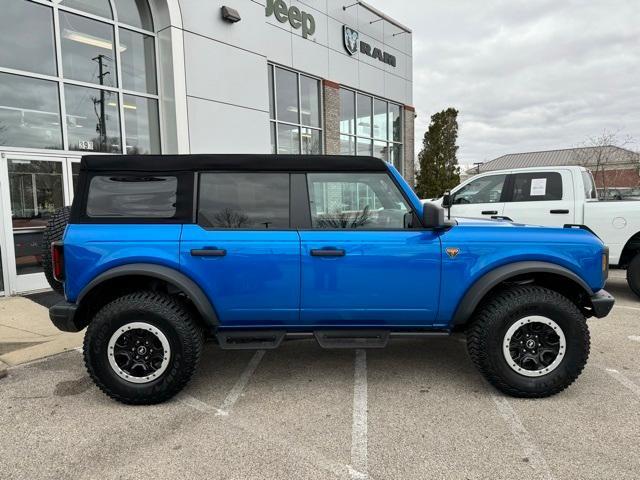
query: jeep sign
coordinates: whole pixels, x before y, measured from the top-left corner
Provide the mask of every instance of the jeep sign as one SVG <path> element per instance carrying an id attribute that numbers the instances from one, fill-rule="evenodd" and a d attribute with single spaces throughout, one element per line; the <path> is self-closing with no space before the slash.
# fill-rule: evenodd
<path id="1" fill-rule="evenodd" d="M 315 32 L 315 21 L 313 16 L 301 10 L 295 6 L 287 7 L 286 3 L 282 0 L 267 0 L 265 12 L 267 17 L 271 16 L 273 14 L 280 23 L 285 23 L 288 21 L 294 29 L 301 29 L 303 38 L 306 38 Z"/>
<path id="2" fill-rule="evenodd" d="M 350 55 L 354 55 L 358 50 L 369 57 L 376 58 L 380 61 L 391 66 L 396 67 L 396 57 L 393 55 L 383 51 L 376 47 L 372 48 L 370 44 L 359 39 L 359 32 L 343 24 L 343 41 L 345 49 Z"/>

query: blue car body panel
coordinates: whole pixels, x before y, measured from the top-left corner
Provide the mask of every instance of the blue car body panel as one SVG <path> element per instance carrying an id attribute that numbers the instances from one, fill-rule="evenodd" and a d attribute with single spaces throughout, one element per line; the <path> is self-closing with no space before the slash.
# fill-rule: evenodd
<path id="1" fill-rule="evenodd" d="M 409 230 L 387 231 L 348 231 L 316 230 L 300 232 L 302 244 L 302 280 L 301 323 L 310 326 L 328 325 L 335 326 L 386 326 L 390 327 L 427 326 L 432 324 L 437 316 L 440 282 L 441 252 L 439 234 L 432 231 Z M 311 249 L 343 249 L 346 255 L 338 257 L 311 256 Z"/>
<path id="2" fill-rule="evenodd" d="M 179 269 L 179 246 L 182 224 L 72 224 L 67 227 L 63 241 L 65 246 L 65 271 L 68 272 L 65 281 L 65 295 L 68 301 L 74 301 L 85 286 L 96 277 L 107 270 L 123 265 L 137 263 L 149 263 Z"/>
<path id="3" fill-rule="evenodd" d="M 180 247 L 180 270 L 198 283 L 214 303 L 221 326 L 274 326 L 295 325 L 299 324 L 300 290 L 300 241 L 297 231 L 237 230 L 207 230 L 197 225 L 184 225 Z M 200 257 L 191 255 L 191 249 L 215 248 L 226 250 L 226 255 L 221 257 Z"/>

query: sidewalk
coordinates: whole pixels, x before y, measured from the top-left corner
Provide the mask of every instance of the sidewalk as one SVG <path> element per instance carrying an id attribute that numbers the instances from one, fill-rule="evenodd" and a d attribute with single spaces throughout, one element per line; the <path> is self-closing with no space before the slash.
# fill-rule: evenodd
<path id="1" fill-rule="evenodd" d="M 6 375 L 6 368 L 80 347 L 82 343 L 83 332 L 73 333 L 67 333 L 57 330 L 49 320 L 47 308 L 23 297 L 0 298 L 0 378 Z"/>

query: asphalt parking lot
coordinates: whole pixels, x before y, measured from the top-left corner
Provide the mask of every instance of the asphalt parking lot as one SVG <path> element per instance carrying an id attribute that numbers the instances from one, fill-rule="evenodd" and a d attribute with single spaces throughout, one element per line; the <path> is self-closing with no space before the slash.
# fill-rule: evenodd
<path id="1" fill-rule="evenodd" d="M 608 288 L 618 299 L 612 315 L 603 320 L 591 320 L 592 351 L 588 366 L 575 384 L 563 393 L 545 400 L 510 399 L 494 391 L 473 368 L 461 338 L 395 340 L 385 350 L 323 350 L 310 340 L 286 342 L 279 350 L 263 352 L 223 351 L 208 343 L 199 371 L 181 396 L 163 405 L 147 407 L 124 406 L 105 397 L 87 378 L 80 352 L 74 351 L 8 370 L 10 375 L 0 381 L 0 479 L 129 479 L 145 478 L 304 479 L 360 478 L 383 479 L 515 479 L 638 479 L 640 470 L 640 302 L 628 291 L 621 272 L 613 272 Z"/>

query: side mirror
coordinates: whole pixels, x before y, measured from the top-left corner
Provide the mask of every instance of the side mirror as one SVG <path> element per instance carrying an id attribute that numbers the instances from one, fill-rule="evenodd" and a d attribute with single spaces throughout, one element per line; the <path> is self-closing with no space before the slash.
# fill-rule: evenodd
<path id="1" fill-rule="evenodd" d="M 431 228 L 435 229 L 445 227 L 444 210 L 436 204 L 430 203 L 424 203 L 423 208 L 422 223 L 425 228 Z"/>
<path id="2" fill-rule="evenodd" d="M 452 205 L 452 196 L 449 194 L 451 193 L 445 193 L 442 198 L 442 207 L 445 208 L 450 208 Z"/>

